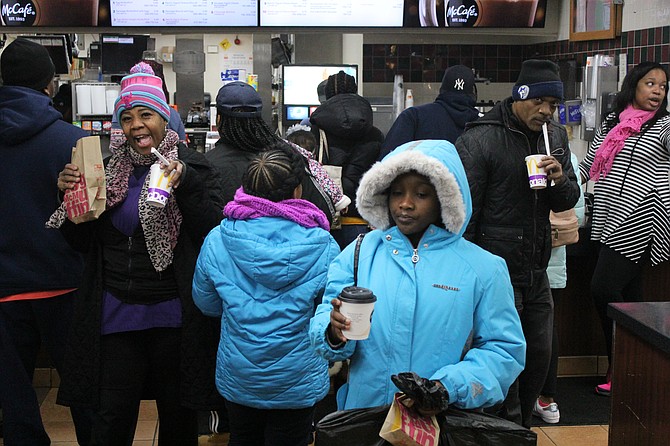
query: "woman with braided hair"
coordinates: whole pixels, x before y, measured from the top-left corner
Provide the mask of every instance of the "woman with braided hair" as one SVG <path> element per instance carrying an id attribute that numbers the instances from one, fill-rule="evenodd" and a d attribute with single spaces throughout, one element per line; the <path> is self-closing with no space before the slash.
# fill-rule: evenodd
<path id="1" fill-rule="evenodd" d="M 261 116 L 262 108 L 262 100 L 254 88 L 243 82 L 231 82 L 220 88 L 216 98 L 217 114 L 217 126 L 220 138 L 213 149 L 205 154 L 209 162 L 219 170 L 224 183 L 224 202 L 230 202 L 241 183 L 242 177 L 249 163 L 258 153 L 280 142 L 285 142 L 267 124 Z M 302 197 L 314 204 L 325 213 L 331 222 L 335 217 L 336 207 L 344 208 L 348 203 L 342 202 L 343 196 L 342 191 L 330 180 L 320 164 L 314 160 L 310 153 L 291 143 L 294 150 L 302 154 L 307 163 L 306 170 L 307 174 L 302 179 Z"/>
<path id="2" fill-rule="evenodd" d="M 311 348 L 308 336 L 309 322 L 325 286 L 328 266 L 339 252 L 338 245 L 328 232 L 329 222 L 324 213 L 313 204 L 301 198 L 305 167 L 304 158 L 285 142 L 278 142 L 269 147 L 265 147 L 250 161 L 233 201 L 225 205 L 223 222 L 207 236 L 199 256 L 193 282 L 193 296 L 195 303 L 205 315 L 221 318 L 221 337 L 218 348 L 216 378 L 217 389 L 226 401 L 230 432 L 230 446 L 253 445 L 286 445 L 307 446 L 316 403 L 325 397 L 329 389 L 328 364 Z"/>

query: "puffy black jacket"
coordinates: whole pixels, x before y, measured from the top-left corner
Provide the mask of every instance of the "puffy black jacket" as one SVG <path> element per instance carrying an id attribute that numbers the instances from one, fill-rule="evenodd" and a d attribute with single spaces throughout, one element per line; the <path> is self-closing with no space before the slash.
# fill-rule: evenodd
<path id="1" fill-rule="evenodd" d="M 312 131 L 317 139 L 317 149 L 320 142 L 320 129 L 325 132 L 328 144 L 329 154 L 322 163 L 342 167 L 342 180 L 343 192 L 353 201 L 344 215 L 352 217 L 360 217 L 354 203 L 359 183 L 362 176 L 376 161 L 379 155 L 384 136 L 380 130 L 373 126 L 373 117 L 371 105 L 366 99 L 356 94 L 339 94 L 332 97 L 320 105 L 313 113 L 310 118 L 310 122 L 313 126 Z"/>
<path id="2" fill-rule="evenodd" d="M 469 123 L 455 144 L 466 170 L 472 198 L 473 214 L 464 236 L 490 252 L 505 258 L 513 286 L 525 287 L 533 284 L 534 276 L 545 273 L 551 251 L 551 234 L 549 218 L 549 211 L 565 211 L 575 206 L 581 192 L 571 163 L 567 134 L 564 128 L 553 121 L 548 123 L 551 153 L 560 162 L 567 179 L 559 184 L 538 190 L 530 190 L 525 160 L 526 155 L 545 153 L 542 133 L 528 134 L 520 130 L 521 126 L 511 109 L 512 97 L 497 105 L 479 120 Z"/>

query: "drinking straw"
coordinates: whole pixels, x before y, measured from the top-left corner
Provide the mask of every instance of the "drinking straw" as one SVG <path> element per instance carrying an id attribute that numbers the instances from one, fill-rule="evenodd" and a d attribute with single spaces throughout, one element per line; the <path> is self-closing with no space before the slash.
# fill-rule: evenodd
<path id="1" fill-rule="evenodd" d="M 546 155 L 551 156 L 549 141 L 547 126 L 547 123 L 545 122 L 542 127 L 544 139 L 545 146 L 546 150 Z"/>
<path id="2" fill-rule="evenodd" d="M 169 162 L 156 148 L 152 147 L 151 149 L 151 153 L 153 153 L 161 162 L 167 166 L 170 164 L 170 160 Z"/>

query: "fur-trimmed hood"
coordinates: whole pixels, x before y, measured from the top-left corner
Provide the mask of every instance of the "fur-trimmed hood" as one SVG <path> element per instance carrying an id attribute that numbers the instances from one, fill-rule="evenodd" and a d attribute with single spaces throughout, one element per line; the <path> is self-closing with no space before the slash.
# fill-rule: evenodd
<path id="1" fill-rule="evenodd" d="M 454 145 L 445 140 L 422 140 L 405 143 L 394 150 L 381 161 L 373 165 L 364 175 L 357 191 L 356 204 L 361 216 L 376 228 L 385 230 L 394 224 L 390 217 L 387 191 L 392 181 L 400 175 L 410 171 L 414 171 L 429 178 L 436 189 L 441 208 L 442 223 L 449 232 L 462 236 L 472 214 L 472 204 L 466 174 L 458 154 Z"/>

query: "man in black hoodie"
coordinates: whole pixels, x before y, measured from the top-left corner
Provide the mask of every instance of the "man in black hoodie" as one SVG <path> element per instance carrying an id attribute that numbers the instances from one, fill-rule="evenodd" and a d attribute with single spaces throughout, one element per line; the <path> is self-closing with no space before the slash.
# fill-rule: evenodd
<path id="1" fill-rule="evenodd" d="M 41 421 L 38 402 L 32 386 L 32 379 L 38 353 L 43 344 L 57 370 L 62 373 L 64 351 L 73 308 L 82 274 L 82 258 L 69 247 L 59 231 L 46 229 L 44 225 L 53 211 L 59 206 L 57 178 L 62 166 L 71 161 L 71 151 L 77 140 L 89 133 L 62 120 L 62 115 L 53 106 L 51 99 L 53 92 L 54 66 L 46 49 L 40 45 L 26 39 L 17 38 L 5 48 L 0 57 L 0 69 L 3 85 L 0 89 L 0 151 L 6 170 L 0 195 L 0 289 L 0 402 L 3 407 L 5 444 L 38 446 L 51 444 Z M 90 421 L 82 409 L 72 407 L 71 411 L 80 445 L 88 444 Z"/>
<path id="2" fill-rule="evenodd" d="M 381 149 L 380 159 L 402 144 L 410 141 L 427 139 L 446 140 L 453 144 L 463 131 L 467 122 L 478 119 L 478 112 L 475 108 L 476 96 L 475 78 L 471 69 L 463 65 L 456 65 L 447 69 L 444 74 L 439 94 L 434 102 L 413 107 L 409 107 L 398 116 L 387 134 Z"/>

